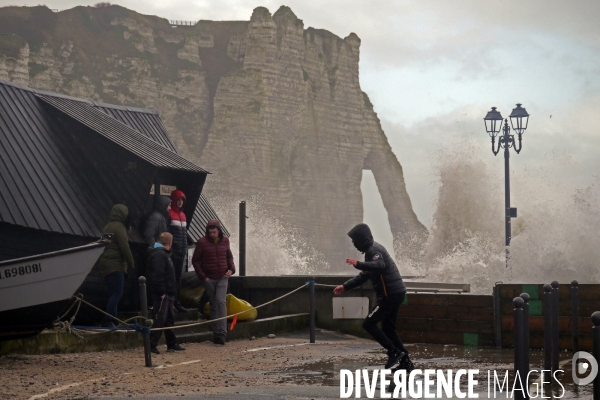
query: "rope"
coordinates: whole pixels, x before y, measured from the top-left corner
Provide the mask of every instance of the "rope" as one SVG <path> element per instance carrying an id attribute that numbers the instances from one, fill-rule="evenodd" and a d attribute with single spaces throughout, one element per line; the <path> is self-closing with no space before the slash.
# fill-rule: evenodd
<path id="1" fill-rule="evenodd" d="M 70 312 L 75 305 L 76 303 L 78 306 L 77 310 L 75 313 L 73 318 L 72 319 L 76 316 L 79 310 L 81 303 L 80 301 L 79 301 L 82 297 L 81 293 L 76 295 L 71 298 L 75 298 L 75 300 L 69 308 L 62 316 L 56 318 L 58 322 L 62 322 L 61 320 Z"/>
<path id="2" fill-rule="evenodd" d="M 340 285 L 335 285 L 325 284 L 315 283 L 315 286 L 329 287 L 333 287 L 334 288 Z"/>
<path id="3" fill-rule="evenodd" d="M 173 330 L 212 323 L 220 320 L 227 319 L 236 315 L 240 315 L 266 306 L 282 299 L 300 290 L 314 281 L 307 281 L 306 283 L 295 289 L 275 299 L 260 305 L 238 313 L 225 316 L 221 318 L 189 324 L 171 327 L 155 328 L 148 329 L 147 327 L 142 327 L 138 324 L 130 324 L 129 321 L 140 319 L 148 326 L 153 324 L 153 320 L 140 316 L 135 316 L 123 321 L 107 313 L 103 310 L 84 300 L 81 295 L 74 296 L 79 304 L 76 314 L 67 322 L 58 321 L 54 324 L 59 324 L 61 330 L 71 333 L 83 340 L 83 335 L 95 335 L 109 333 L 117 331 L 127 331 L 134 330 L 140 333 L 148 333 L 152 331 L 160 331 L 169 329 Z M 73 326 L 71 325 L 75 318 L 79 309 L 81 302 L 119 322 L 119 326 L 123 325 L 130 328 L 111 328 L 93 327 Z M 75 302 L 68 311 L 62 316 L 64 317 L 71 310 Z M 315 285 L 326 286 L 320 284 Z M 103 330 L 100 332 L 97 330 Z"/>
<path id="4" fill-rule="evenodd" d="M 84 334 L 89 336 L 110 333 L 117 331 L 135 331 L 141 333 L 149 333 L 148 326 L 152 326 L 152 320 L 138 315 L 123 321 L 109 314 L 90 303 L 84 300 L 82 294 L 78 294 L 72 297 L 76 300 L 67 311 L 54 322 L 54 330 L 61 332 L 71 333 L 81 340 L 84 339 Z M 74 326 L 72 325 L 80 309 L 81 303 L 84 303 L 103 314 L 119 322 L 118 327 L 114 328 L 92 327 Z M 73 308 L 77 303 L 77 309 L 74 315 L 67 321 L 61 321 Z M 142 321 L 147 327 L 140 326 L 139 324 L 131 324 L 129 321 L 142 319 Z M 126 328 L 119 328 L 122 324 Z"/>
<path id="5" fill-rule="evenodd" d="M 106 315 L 119 322 L 119 326 L 123 325 L 127 326 L 136 331 L 143 333 L 145 333 L 145 328 L 140 328 L 139 324 L 130 324 L 129 321 L 140 319 L 148 326 L 152 325 L 153 320 L 140 316 L 135 316 L 130 318 L 123 321 L 112 315 L 107 313 L 103 310 L 102 310 L 90 303 L 82 299 L 81 300 L 82 302 L 88 305 L 98 311 Z M 109 328 L 109 331 L 114 331 L 116 328 Z"/>
<path id="6" fill-rule="evenodd" d="M 74 335 L 79 339 L 83 339 L 83 337 L 71 329 L 71 324 L 75 319 L 80 309 L 82 296 L 81 295 L 77 296 L 73 296 L 75 300 L 66 312 L 62 316 L 58 317 L 56 321 L 53 324 L 53 329 L 62 332 L 70 333 Z M 62 321 L 62 319 L 68 315 L 75 305 L 77 303 L 77 308 L 73 316 L 67 321 Z"/>
<path id="7" fill-rule="evenodd" d="M 238 313 L 229 315 L 221 318 L 190 324 L 173 327 L 151 328 L 150 331 L 159 331 L 163 330 L 172 329 L 170 330 L 178 329 L 205 324 L 211 323 L 231 317 L 237 314 L 238 315 L 254 310 L 256 310 L 260 308 L 275 302 L 284 298 L 294 293 L 307 286 L 310 282 L 306 282 L 306 283 L 290 292 L 268 302 L 263 304 Z"/>

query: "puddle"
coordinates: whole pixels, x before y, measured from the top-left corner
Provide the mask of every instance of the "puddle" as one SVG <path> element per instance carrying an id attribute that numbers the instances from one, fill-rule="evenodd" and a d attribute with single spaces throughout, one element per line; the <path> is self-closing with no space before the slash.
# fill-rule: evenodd
<path id="1" fill-rule="evenodd" d="M 488 397 L 488 370 L 493 378 L 493 370 L 502 377 L 509 370 L 509 381 L 513 383 L 513 349 L 482 348 L 447 345 L 428 345 L 419 344 L 407 346 L 411 357 L 417 368 L 424 369 L 437 369 L 457 371 L 459 369 L 477 369 L 481 372 L 475 377 L 479 382 L 476 393 L 482 398 L 507 398 L 506 391 L 493 395 L 493 379 L 491 386 L 492 394 Z M 367 352 L 368 356 L 361 359 L 344 359 L 333 362 L 320 362 L 307 364 L 281 371 L 269 372 L 269 376 L 280 376 L 279 383 L 302 385 L 340 386 L 340 369 L 346 369 L 352 371 L 359 369 L 373 370 L 382 368 L 387 357 L 381 350 Z M 580 386 L 573 384 L 571 369 L 571 353 L 560 353 L 561 368 L 565 372 L 558 375 L 561 386 L 555 383 L 551 385 L 544 385 L 544 398 L 578 399 L 591 398 L 593 391 L 593 385 Z M 535 350 L 530 352 L 530 370 L 541 370 L 543 363 L 543 352 Z M 529 381 L 532 398 L 541 398 L 540 394 L 539 373 L 532 372 Z M 466 388 L 466 378 L 464 382 Z"/>

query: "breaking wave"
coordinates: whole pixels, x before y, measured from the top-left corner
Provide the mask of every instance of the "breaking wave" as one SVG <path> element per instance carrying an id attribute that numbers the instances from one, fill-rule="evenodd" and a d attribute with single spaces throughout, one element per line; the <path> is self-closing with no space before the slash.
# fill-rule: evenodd
<path id="1" fill-rule="evenodd" d="M 403 259 L 401 264 L 407 265 L 428 281 L 455 283 L 470 283 L 472 293 L 490 294 L 495 282 L 514 283 L 548 283 L 554 279 L 565 284 L 575 279 L 582 283 L 597 282 L 600 277 L 598 262 L 600 258 L 600 180 L 596 177 L 590 185 L 584 185 L 556 178 L 553 169 L 562 167 L 559 160 L 553 158 L 550 165 L 522 168 L 511 172 L 511 206 L 518 206 L 518 218 L 512 220 L 512 236 L 508 269 L 505 264 L 504 227 L 504 179 L 502 153 L 495 158 L 481 145 L 464 139 L 452 148 L 438 152 L 435 164 L 438 184 L 438 194 L 429 237 L 418 259 Z"/>

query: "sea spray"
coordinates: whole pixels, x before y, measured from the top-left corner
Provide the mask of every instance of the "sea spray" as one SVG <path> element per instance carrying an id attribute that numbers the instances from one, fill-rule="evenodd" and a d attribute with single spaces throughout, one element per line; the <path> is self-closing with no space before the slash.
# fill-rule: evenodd
<path id="1" fill-rule="evenodd" d="M 576 279 L 582 283 L 597 281 L 600 277 L 597 261 L 600 257 L 600 235 L 597 228 L 600 224 L 600 180 L 596 177 L 591 184 L 584 185 L 579 182 L 557 178 L 556 169 L 569 169 L 568 162 L 550 156 L 551 165 L 538 165 L 534 167 L 517 167 L 518 163 L 525 164 L 525 160 L 516 158 L 511 170 L 511 206 L 518 208 L 518 218 L 512 220 L 512 237 L 509 262 L 506 269 L 504 213 L 504 187 L 503 160 L 494 156 L 478 143 L 465 139 L 439 152 L 436 161 L 438 195 L 430 235 L 419 257 L 401 257 L 399 264 L 415 271 L 427 281 L 457 283 L 471 283 L 471 292 L 489 294 L 496 281 L 519 283 L 545 283 L 555 279 L 564 283 Z"/>
<path id="2" fill-rule="evenodd" d="M 545 283 L 555 280 L 566 283 L 576 278 L 580 283 L 596 282 L 600 280 L 600 228 L 600 181 L 598 177 L 588 179 L 586 183 L 568 178 L 572 160 L 567 153 L 553 152 L 536 164 L 528 161 L 526 148 L 519 156 L 511 152 L 511 206 L 518 208 L 518 217 L 512 220 L 512 239 L 510 249 L 509 269 L 506 265 L 504 210 L 504 161 L 501 153 L 494 158 L 489 148 L 478 140 L 458 139 L 448 147 L 438 152 L 434 160 L 435 182 L 438 191 L 432 223 L 425 244 L 421 237 L 405 236 L 395 243 L 396 260 L 402 274 L 422 276 L 425 282 L 470 283 L 472 293 L 490 294 L 495 282 L 516 283 Z M 247 269 L 249 275 L 330 274 L 332 269 L 323 261 L 324 257 L 308 244 L 310 239 L 305 232 L 286 226 L 271 213 L 262 209 L 260 198 L 248 199 Z M 232 247 L 237 259 L 238 202 L 227 202 L 211 197 L 212 202 L 233 236 Z M 355 273 L 349 267 L 344 273 Z"/>
<path id="3" fill-rule="evenodd" d="M 325 274 L 329 272 L 330 267 L 324 260 L 324 256 L 312 247 L 308 242 L 306 235 L 293 227 L 286 226 L 279 220 L 261 206 L 260 198 L 253 197 L 246 201 L 248 218 L 247 222 L 246 263 L 247 275 L 298 275 Z M 238 255 L 239 220 L 237 203 L 211 198 L 212 204 L 232 236 L 231 246 L 236 262 Z"/>

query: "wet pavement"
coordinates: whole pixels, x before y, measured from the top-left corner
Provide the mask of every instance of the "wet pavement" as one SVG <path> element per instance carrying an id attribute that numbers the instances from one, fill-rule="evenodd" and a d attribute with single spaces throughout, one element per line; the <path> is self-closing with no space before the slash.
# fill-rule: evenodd
<path id="1" fill-rule="evenodd" d="M 381 370 L 387 357 L 374 341 L 327 331 L 317 331 L 317 344 L 309 344 L 307 330 L 271 339 L 237 340 L 220 347 L 209 342 L 185 345 L 187 351 L 180 353 L 165 353 L 152 357 L 156 368 L 144 368 L 141 349 L 117 352 L 92 353 L 72 355 L 20 356 L 0 358 L 0 399 L 169 399 L 182 398 L 218 400 L 225 399 L 340 399 L 340 370 L 367 370 L 370 377 L 377 370 Z M 507 389 L 493 397 L 493 383 L 488 396 L 488 370 L 493 380 L 493 370 L 502 378 L 509 371 L 509 382 L 513 381 L 512 350 L 451 345 L 408 344 L 407 348 L 417 368 L 442 370 L 479 369 L 475 391 L 482 398 L 507 398 Z M 560 385 L 545 385 L 544 397 L 548 398 L 552 392 L 556 398 L 571 399 L 592 399 L 592 385 L 582 386 L 574 385 L 571 376 L 571 353 L 561 353 L 561 367 L 565 372 L 559 376 Z M 541 370 L 542 351 L 531 351 L 531 369 Z M 532 374 L 531 384 L 532 396 L 535 396 L 539 374 Z M 461 390 L 466 391 L 467 384 L 465 376 L 461 380 Z M 360 398 L 368 398 L 366 391 L 362 386 Z M 380 385 L 373 396 L 380 399 Z M 409 393 L 403 398 L 414 398 Z M 354 391 L 350 398 L 357 398 Z M 422 376 L 416 382 L 423 382 Z"/>

